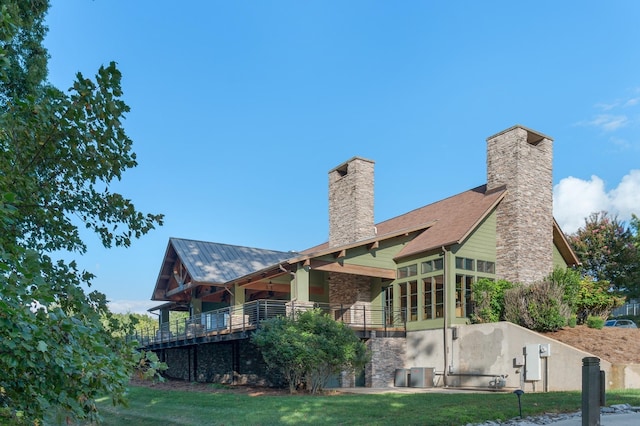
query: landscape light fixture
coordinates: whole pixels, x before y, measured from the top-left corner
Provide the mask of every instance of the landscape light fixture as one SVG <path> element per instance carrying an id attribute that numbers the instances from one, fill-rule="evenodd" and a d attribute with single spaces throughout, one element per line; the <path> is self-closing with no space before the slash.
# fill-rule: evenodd
<path id="1" fill-rule="evenodd" d="M 524 394 L 524 391 L 520 389 L 518 389 L 512 392 L 516 395 L 518 399 L 519 413 L 520 418 L 522 419 L 522 415 L 521 400 L 521 395 Z"/>

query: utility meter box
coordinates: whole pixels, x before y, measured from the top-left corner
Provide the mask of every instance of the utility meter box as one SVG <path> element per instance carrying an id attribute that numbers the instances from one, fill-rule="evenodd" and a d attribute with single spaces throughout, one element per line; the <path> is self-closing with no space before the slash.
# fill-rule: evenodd
<path id="1" fill-rule="evenodd" d="M 527 381 L 538 381 L 542 379 L 541 359 L 540 354 L 540 344 L 530 344 L 525 346 L 524 350 L 525 360 L 525 375 L 524 379 Z"/>
<path id="2" fill-rule="evenodd" d="M 540 349 L 540 357 L 544 358 L 552 356 L 551 355 L 551 348 L 550 344 L 541 344 L 539 345 Z"/>

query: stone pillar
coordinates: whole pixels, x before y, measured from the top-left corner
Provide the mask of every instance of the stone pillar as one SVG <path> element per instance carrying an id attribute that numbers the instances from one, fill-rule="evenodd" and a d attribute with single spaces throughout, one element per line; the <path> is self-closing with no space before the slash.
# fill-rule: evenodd
<path id="1" fill-rule="evenodd" d="M 335 247 L 369 238 L 375 236 L 374 215 L 374 161 L 354 157 L 329 172 L 329 247 Z"/>
<path id="2" fill-rule="evenodd" d="M 518 125 L 487 138 L 487 192 L 506 186 L 506 195 L 497 208 L 496 274 L 498 278 L 527 284 L 538 281 L 551 273 L 553 269 L 553 230 L 552 167 L 552 138 Z"/>

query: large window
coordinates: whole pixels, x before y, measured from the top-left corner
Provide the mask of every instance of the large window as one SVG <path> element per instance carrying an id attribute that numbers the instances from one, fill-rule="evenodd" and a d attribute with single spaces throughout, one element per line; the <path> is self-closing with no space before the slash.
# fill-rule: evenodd
<path id="1" fill-rule="evenodd" d="M 406 315 L 406 321 L 414 321 L 418 320 L 418 281 L 410 281 L 408 282 L 398 284 L 400 288 L 401 306 L 403 316 Z"/>
<path id="2" fill-rule="evenodd" d="M 423 279 L 423 306 L 422 319 L 433 319 L 443 317 L 444 309 L 444 279 L 442 275 L 430 277 Z"/>
<path id="3" fill-rule="evenodd" d="M 456 291 L 455 296 L 456 310 L 455 308 L 457 318 L 463 318 L 468 317 L 472 314 L 471 299 L 471 290 L 474 280 L 474 276 L 457 274 L 456 277 Z"/>

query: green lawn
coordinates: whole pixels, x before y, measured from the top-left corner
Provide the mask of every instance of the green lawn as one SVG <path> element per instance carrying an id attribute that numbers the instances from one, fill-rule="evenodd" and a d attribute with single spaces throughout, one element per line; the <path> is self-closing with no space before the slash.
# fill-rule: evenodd
<path id="1" fill-rule="evenodd" d="M 517 397 L 510 393 L 458 394 L 421 393 L 417 394 L 342 395 L 320 396 L 303 395 L 283 396 L 253 396 L 224 393 L 208 393 L 160 390 L 141 387 L 131 387 L 129 408 L 113 407 L 107 399 L 100 401 L 100 410 L 104 418 L 104 425 L 134 425 L 138 426 L 177 425 L 340 425 L 461 425 L 499 419 L 510 419 L 518 416 Z M 527 393 L 521 396 L 523 416 L 562 412 L 574 412 L 581 409 L 581 397 L 579 392 Z M 640 390 L 607 392 L 607 405 L 623 403 L 640 406 Z"/>

